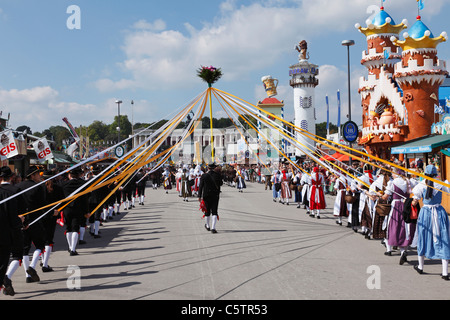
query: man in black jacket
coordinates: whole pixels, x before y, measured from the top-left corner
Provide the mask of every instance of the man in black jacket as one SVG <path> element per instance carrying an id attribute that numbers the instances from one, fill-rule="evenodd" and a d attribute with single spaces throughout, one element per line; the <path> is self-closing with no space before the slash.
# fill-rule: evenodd
<path id="1" fill-rule="evenodd" d="M 24 234 L 23 265 L 27 275 L 26 279 L 27 283 L 41 281 L 35 269 L 41 254 L 45 248 L 45 230 L 43 225 L 42 216 L 45 212 L 39 209 L 45 206 L 45 190 L 43 185 L 35 186 L 42 181 L 42 175 L 43 171 L 37 166 L 31 166 L 26 173 L 26 179 L 17 185 L 18 189 L 21 191 L 26 191 L 23 193 L 23 197 L 25 204 L 25 210 L 20 212 L 22 214 L 26 214 L 24 217 Z M 29 259 L 29 254 L 32 247 L 32 243 L 35 247 L 31 262 Z M 29 214 L 28 212 L 33 212 Z"/>
<path id="2" fill-rule="evenodd" d="M 4 285 L 4 294 L 13 296 L 15 294 L 10 277 L 6 277 L 6 273 L 11 253 L 13 253 L 13 261 L 16 261 L 15 265 L 15 269 L 19 268 L 23 247 L 22 222 L 18 215 L 19 209 L 19 196 L 5 202 L 0 205 L 0 288 Z M 13 175 L 9 167 L 2 167 L 0 170 L 0 200 L 4 200 L 17 193 L 17 188 L 10 184 L 10 180 Z M 16 255 L 21 256 L 16 260 L 14 259 Z"/>
<path id="3" fill-rule="evenodd" d="M 214 164 L 208 166 L 209 171 L 201 176 L 200 180 L 198 197 L 199 201 L 204 200 L 207 210 L 205 214 L 206 220 L 205 228 L 213 233 L 217 233 L 216 228 L 215 228 L 218 218 L 218 206 L 220 195 L 220 188 L 223 184 L 223 180 L 221 175 L 218 171 L 218 167 Z"/>
<path id="4" fill-rule="evenodd" d="M 70 203 L 65 206 L 63 210 L 66 227 L 66 237 L 69 247 L 69 252 L 71 256 L 79 255 L 77 254 L 76 247 L 78 243 L 80 228 L 85 222 L 89 214 L 89 195 L 84 194 L 70 201 Z M 82 170 L 77 167 L 69 172 L 69 180 L 64 182 L 62 186 L 63 193 L 65 198 L 70 196 L 87 182 L 81 178 Z"/>

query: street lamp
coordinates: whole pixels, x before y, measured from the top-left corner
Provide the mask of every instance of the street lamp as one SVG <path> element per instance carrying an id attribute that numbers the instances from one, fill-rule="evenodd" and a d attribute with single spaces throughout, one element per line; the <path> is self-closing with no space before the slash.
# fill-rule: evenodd
<path id="1" fill-rule="evenodd" d="M 351 121 L 351 90 L 350 81 L 351 83 L 350 76 L 350 46 L 356 45 L 354 40 L 344 40 L 343 42 L 342 40 L 342 45 L 347 47 L 348 68 L 348 116 L 347 114 L 348 121 Z M 350 156 L 349 161 L 349 165 L 352 166 L 352 159 Z M 352 148 L 352 143 L 349 143 L 350 148 Z"/>
<path id="2" fill-rule="evenodd" d="M 119 144 L 121 140 L 120 137 L 120 104 L 123 102 L 120 100 L 116 100 L 116 102 L 115 102 L 118 106 L 118 128 L 117 126 L 118 134 L 118 142 Z"/>

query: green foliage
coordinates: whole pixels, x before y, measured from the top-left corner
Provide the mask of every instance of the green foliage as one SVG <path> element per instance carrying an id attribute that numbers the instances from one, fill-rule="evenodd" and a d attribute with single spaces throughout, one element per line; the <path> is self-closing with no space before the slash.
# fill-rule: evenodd
<path id="1" fill-rule="evenodd" d="M 222 76 L 222 72 L 220 68 L 216 68 L 212 66 L 208 67 L 204 67 L 202 66 L 201 68 L 197 70 L 197 75 L 210 86 L 219 80 Z"/>

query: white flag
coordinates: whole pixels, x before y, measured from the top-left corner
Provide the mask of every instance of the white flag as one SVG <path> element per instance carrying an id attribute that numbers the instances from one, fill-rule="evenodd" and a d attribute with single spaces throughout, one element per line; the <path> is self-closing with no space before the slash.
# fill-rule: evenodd
<path id="1" fill-rule="evenodd" d="M 39 162 L 43 162 L 49 159 L 53 158 L 53 155 L 46 139 L 44 138 L 43 138 L 33 143 L 33 147 L 36 153 Z"/>
<path id="2" fill-rule="evenodd" d="M 14 157 L 14 156 L 18 155 L 18 148 L 15 142 L 14 135 L 13 137 L 13 133 L 11 130 L 7 130 L 0 133 L 0 159 L 3 160 Z"/>

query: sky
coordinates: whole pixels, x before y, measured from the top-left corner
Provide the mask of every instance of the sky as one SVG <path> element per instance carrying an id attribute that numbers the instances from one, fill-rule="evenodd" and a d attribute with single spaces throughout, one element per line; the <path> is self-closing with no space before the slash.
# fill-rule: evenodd
<path id="1" fill-rule="evenodd" d="M 330 122 L 337 123 L 337 90 L 341 91 L 342 106 L 341 123 L 345 122 L 348 107 L 347 84 L 347 49 L 341 45 L 342 40 L 351 39 L 357 43 L 350 50 L 352 119 L 359 124 L 361 120 L 361 109 L 358 88 L 359 78 L 367 75 L 367 70 L 360 63 L 363 51 L 367 49 L 366 39 L 355 27 L 356 22 L 365 27 L 365 21 L 377 11 L 383 0 L 168 0 L 164 1 L 142 0 L 0 0 L 0 110 L 4 119 L 10 113 L 9 125 L 14 129 L 27 124 L 35 133 L 56 125 L 66 126 L 61 118 L 67 117 L 73 126 L 88 125 L 97 120 L 110 125 L 118 113 L 117 100 L 123 101 L 119 112 L 134 122 L 148 123 L 173 117 L 173 112 L 185 106 L 195 97 L 206 89 L 206 85 L 196 75 L 196 70 L 202 66 L 214 66 L 222 69 L 223 77 L 215 87 L 255 104 L 266 97 L 261 79 L 268 74 L 279 80 L 278 99 L 284 101 L 286 120 L 293 121 L 293 90 L 289 85 L 289 66 L 298 62 L 298 53 L 294 47 L 302 40 L 307 40 L 311 63 L 319 65 L 319 85 L 315 91 L 317 122 L 326 121 L 325 95 L 330 96 Z M 424 0 L 425 6 L 420 12 L 423 22 L 437 35 L 444 31 L 449 32 L 450 0 Z M 397 24 L 406 18 L 410 26 L 415 22 L 418 11 L 416 0 L 385 0 L 383 6 Z M 444 42 L 438 46 L 439 59 L 450 60 L 450 43 Z M 226 117 L 219 105 L 214 105 L 214 117 Z"/>

